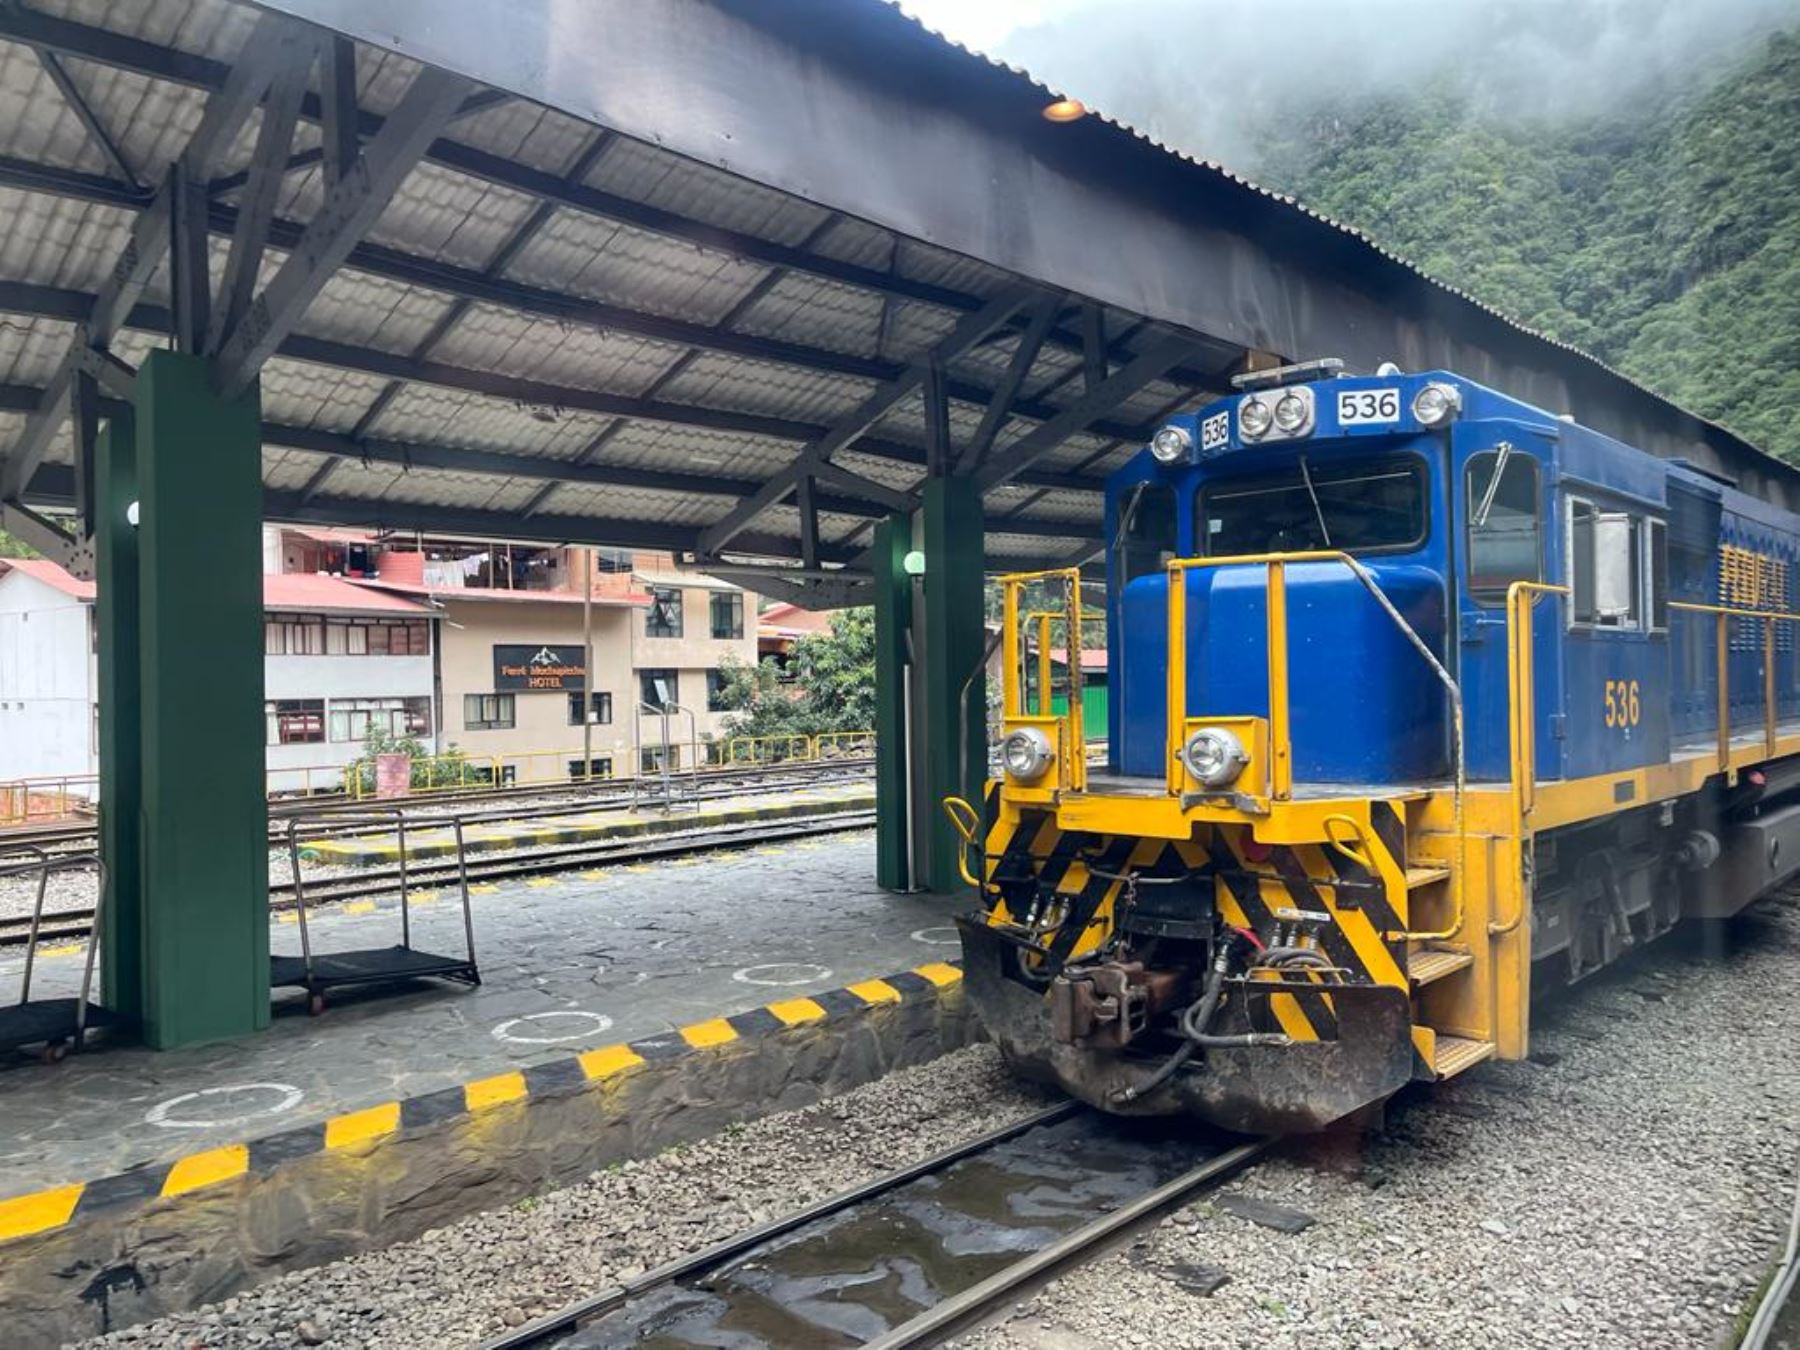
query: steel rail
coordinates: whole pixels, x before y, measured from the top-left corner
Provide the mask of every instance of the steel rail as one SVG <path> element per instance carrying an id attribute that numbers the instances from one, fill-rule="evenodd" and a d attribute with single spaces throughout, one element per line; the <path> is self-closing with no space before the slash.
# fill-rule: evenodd
<path id="1" fill-rule="evenodd" d="M 953 1331 L 988 1314 L 1023 1285 L 1078 1260 L 1120 1232 L 1155 1215 L 1200 1188 L 1218 1182 L 1254 1160 L 1277 1141 L 1270 1137 L 1236 1146 L 1097 1219 L 929 1309 L 865 1345 L 865 1350 L 901 1350 L 933 1344 Z"/>
<path id="2" fill-rule="evenodd" d="M 927 1158 L 734 1235 L 697 1252 L 676 1259 L 481 1344 L 477 1350 L 509 1350 L 549 1343 L 580 1323 L 621 1307 L 626 1301 L 673 1282 L 715 1270 L 760 1245 L 810 1223 L 854 1207 L 1022 1135 L 1032 1129 L 1066 1120 L 1084 1109 L 1078 1102 L 1065 1101 L 953 1146 Z"/>
<path id="3" fill-rule="evenodd" d="M 476 854 L 467 865 L 472 884 L 574 870 L 581 867 L 670 858 L 731 848 L 845 832 L 873 823 L 874 812 L 861 808 L 774 821 L 745 822 L 696 831 L 685 831 L 648 839 L 592 841 L 516 855 L 497 854 L 487 860 Z M 337 903 L 391 890 L 399 875 L 397 867 L 308 883 L 308 905 Z M 93 907 L 46 912 L 39 932 L 39 941 L 85 939 L 91 929 Z M 454 863 L 424 864 L 407 868 L 412 890 L 454 883 L 460 874 Z M 29 915 L 0 918 L 0 948 L 25 945 Z M 270 883 L 271 911 L 288 911 L 294 906 L 292 881 Z"/>
<path id="4" fill-rule="evenodd" d="M 1797 1185 L 1786 1242 L 1780 1257 L 1770 1273 L 1766 1290 L 1737 1345 L 1737 1350 L 1765 1350 L 1800 1281 L 1800 1184 Z"/>
<path id="5" fill-rule="evenodd" d="M 531 816 L 572 814 L 591 809 L 605 809 L 630 796 L 630 779 L 600 780 L 613 786 L 595 792 L 593 784 L 579 782 L 527 784 L 405 798 L 409 806 L 425 811 L 463 801 L 502 801 L 510 794 L 525 798 L 594 790 L 593 797 L 581 803 L 530 809 Z M 874 761 L 869 756 L 782 766 L 758 766 L 702 771 L 707 797 L 729 796 L 768 782 L 767 792 L 779 792 L 783 782 L 829 779 L 836 774 L 862 779 Z M 74 844 L 94 841 L 98 829 L 94 823 L 68 825 L 0 827 L 0 846 Z M 271 828 L 297 810 L 342 806 L 350 813 L 370 803 L 340 794 L 323 794 L 309 798 L 271 799 Z M 463 814 L 466 822 L 510 818 L 522 808 L 515 804 L 479 814 Z M 733 791 L 714 791 L 712 785 L 733 785 Z M 419 822 L 428 822 L 434 817 L 421 814 Z"/>

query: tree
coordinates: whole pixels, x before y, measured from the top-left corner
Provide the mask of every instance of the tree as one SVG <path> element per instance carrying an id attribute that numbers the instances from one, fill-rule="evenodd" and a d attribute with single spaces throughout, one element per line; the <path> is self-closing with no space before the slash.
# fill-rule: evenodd
<path id="1" fill-rule="evenodd" d="M 804 636 L 796 642 L 786 677 L 771 659 L 754 666 L 738 661 L 725 663 L 721 702 L 732 714 L 725 723 L 726 737 L 762 737 L 870 730 L 875 721 L 875 637 L 873 609 L 866 607 L 835 612 L 828 631 Z"/>

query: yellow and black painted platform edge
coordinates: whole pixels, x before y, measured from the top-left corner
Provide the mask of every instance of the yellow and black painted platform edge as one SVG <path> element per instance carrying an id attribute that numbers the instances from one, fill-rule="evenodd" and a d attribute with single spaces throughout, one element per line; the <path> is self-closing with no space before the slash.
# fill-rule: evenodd
<path id="1" fill-rule="evenodd" d="M 816 994 L 776 1001 L 744 1012 L 687 1025 L 665 1034 L 606 1046 L 413 1097 L 379 1104 L 247 1142 L 228 1144 L 90 1181 L 71 1183 L 0 1200 L 0 1244 L 43 1234 L 109 1209 L 176 1197 L 243 1178 L 264 1175 L 287 1163 L 320 1153 L 366 1149 L 389 1137 L 473 1117 L 514 1102 L 584 1090 L 650 1063 L 672 1060 L 811 1023 L 858 1015 L 874 1007 L 933 999 L 963 979 L 959 963 L 946 960 Z"/>
<path id="2" fill-rule="evenodd" d="M 781 819 L 829 807 L 852 808 L 874 802 L 874 789 L 859 787 L 853 790 L 817 789 L 812 794 L 772 802 L 730 801 L 697 811 L 652 816 L 616 815 L 609 819 L 572 819 L 560 824 L 535 824 L 525 820 L 467 827 L 463 846 L 468 854 L 503 851 L 521 847 L 636 838 L 677 831 L 697 825 L 707 827 Z M 339 865 L 371 865 L 397 862 L 400 850 L 397 840 L 380 836 L 313 841 L 304 847 L 320 860 Z M 409 862 L 455 855 L 455 841 L 451 833 L 425 825 L 409 833 L 406 851 Z"/>

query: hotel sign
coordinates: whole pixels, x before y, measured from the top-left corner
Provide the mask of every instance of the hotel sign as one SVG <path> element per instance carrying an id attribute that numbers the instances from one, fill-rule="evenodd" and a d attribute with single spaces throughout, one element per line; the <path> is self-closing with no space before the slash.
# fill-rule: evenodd
<path id="1" fill-rule="evenodd" d="M 584 650 L 580 645 L 568 646 L 513 644 L 497 644 L 493 647 L 494 687 L 496 691 L 552 692 L 557 691 L 582 692 L 586 686 Z"/>

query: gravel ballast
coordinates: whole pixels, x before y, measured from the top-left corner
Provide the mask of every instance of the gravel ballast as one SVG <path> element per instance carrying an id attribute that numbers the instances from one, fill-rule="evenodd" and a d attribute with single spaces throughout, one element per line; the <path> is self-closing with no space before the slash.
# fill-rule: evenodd
<path id="1" fill-rule="evenodd" d="M 881 1175 L 1049 1105 L 1053 1094 L 1011 1081 L 989 1045 L 959 1051 L 802 1110 L 773 1115 L 714 1137 L 592 1175 L 586 1182 L 425 1233 L 415 1240 L 274 1280 L 214 1306 L 130 1328 L 84 1344 L 158 1348 L 325 1345 L 346 1350 L 433 1350 L 470 1344 L 767 1219 Z"/>
<path id="2" fill-rule="evenodd" d="M 1480 1066 L 1450 1083 L 1405 1092 L 1379 1133 L 1296 1141 L 1114 1253 L 1073 1270 L 990 1326 L 960 1338 L 965 1350 L 1229 1347 L 1709 1347 L 1724 1344 L 1784 1235 L 1800 1138 L 1800 1000 L 1793 997 L 1800 944 L 1800 889 L 1761 904 L 1736 927 L 1732 950 L 1708 955 L 1688 929 L 1539 1011 L 1530 1061 Z M 1008 1081 L 992 1049 L 977 1046 L 807 1109 L 773 1117 L 389 1249 L 284 1277 L 217 1306 L 132 1329 L 89 1345 L 431 1347 L 469 1344 L 617 1280 L 1037 1109 L 1045 1095 Z M 1269 1204 L 1312 1220 L 1269 1227 Z"/>
<path id="3" fill-rule="evenodd" d="M 1735 951 L 1712 959 L 1695 951 L 1684 930 L 1542 1011 L 1530 1061 L 1481 1065 L 1449 1083 L 1405 1093 L 1377 1136 L 1297 1142 L 1165 1220 L 1125 1250 L 1072 1271 L 994 1325 L 960 1339 L 965 1350 L 1095 1350 L 1120 1346 L 1400 1350 L 1404 1347 L 1619 1347 L 1688 1350 L 1731 1344 L 1733 1326 L 1785 1237 L 1800 1151 L 1800 1024 L 1800 890 L 1762 904 L 1738 926 Z M 1235 1193 L 1301 1210 L 1315 1221 L 1298 1234 L 1283 1233 L 1235 1215 L 1220 1201 Z M 1221 1267 L 1228 1280 L 1207 1297 L 1184 1289 L 1203 1266 Z"/>

